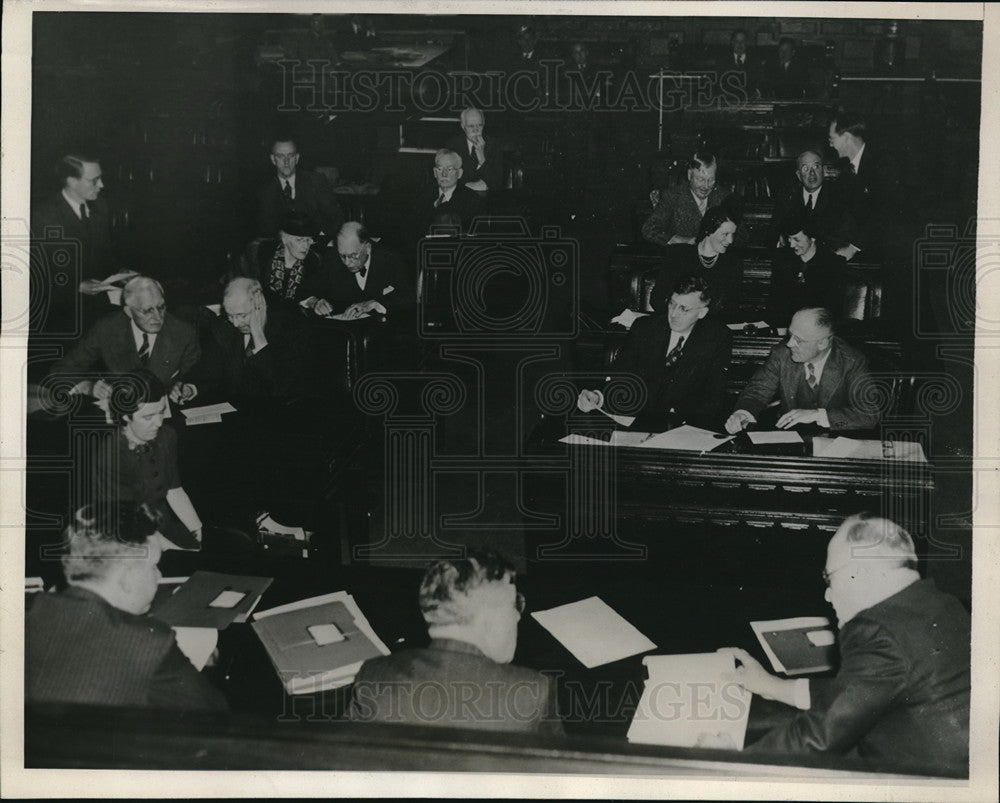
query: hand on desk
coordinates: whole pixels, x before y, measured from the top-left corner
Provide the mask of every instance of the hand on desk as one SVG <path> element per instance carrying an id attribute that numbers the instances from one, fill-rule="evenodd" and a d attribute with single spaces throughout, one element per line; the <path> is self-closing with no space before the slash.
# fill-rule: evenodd
<path id="1" fill-rule="evenodd" d="M 385 314 L 385 309 L 377 300 L 368 300 L 353 304 L 346 309 L 344 315 L 349 319 L 354 319 L 373 311 L 379 311 Z"/>
<path id="2" fill-rule="evenodd" d="M 170 391 L 169 396 L 171 402 L 181 405 L 194 399 L 197 394 L 197 389 L 195 385 L 178 381 L 173 386 Z"/>
<path id="3" fill-rule="evenodd" d="M 829 424 L 824 422 L 825 418 L 824 411 L 817 409 L 794 409 L 779 417 L 776 423 L 776 427 L 780 429 L 787 429 L 801 424 L 816 423 L 826 426 Z"/>
<path id="4" fill-rule="evenodd" d="M 601 395 L 598 391 L 588 390 L 584 389 L 580 393 L 577 400 L 577 407 L 583 412 L 589 412 L 600 407 L 603 400 Z"/>
<path id="5" fill-rule="evenodd" d="M 731 655 L 741 664 L 734 671 L 722 674 L 723 683 L 734 683 L 748 691 L 759 695 L 764 698 L 777 701 L 793 707 L 799 707 L 796 695 L 797 679 L 783 679 L 771 674 L 755 659 L 746 651 L 739 648 L 720 648 L 717 652 Z"/>
<path id="6" fill-rule="evenodd" d="M 736 410 L 729 417 L 725 423 L 725 428 L 728 434 L 735 434 L 746 428 L 750 424 L 756 423 L 756 419 L 752 414 L 745 410 Z"/>
<path id="7" fill-rule="evenodd" d="M 326 299 L 318 299 L 313 307 L 313 311 L 316 315 L 323 316 L 330 315 L 333 311 L 332 305 Z"/>

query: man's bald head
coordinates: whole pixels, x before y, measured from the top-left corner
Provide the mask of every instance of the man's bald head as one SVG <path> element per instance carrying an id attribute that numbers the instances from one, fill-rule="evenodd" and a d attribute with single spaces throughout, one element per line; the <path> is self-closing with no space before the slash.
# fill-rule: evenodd
<path id="1" fill-rule="evenodd" d="M 226 286 L 224 292 L 224 301 L 230 299 L 234 301 L 249 297 L 256 292 L 262 292 L 262 287 L 260 283 L 257 279 L 246 277 L 235 277 Z"/>
<path id="2" fill-rule="evenodd" d="M 367 261 L 371 250 L 371 238 L 363 224 L 357 221 L 347 221 L 340 228 L 337 235 L 337 243 L 338 253 L 344 265 L 353 273 L 360 271 Z"/>
<path id="3" fill-rule="evenodd" d="M 250 320 L 251 312 L 256 304 L 261 309 L 262 325 L 266 322 L 266 301 L 263 295 L 262 286 L 258 280 L 246 277 L 236 277 L 227 284 L 223 296 L 223 310 L 230 323 L 244 335 L 251 333 Z"/>

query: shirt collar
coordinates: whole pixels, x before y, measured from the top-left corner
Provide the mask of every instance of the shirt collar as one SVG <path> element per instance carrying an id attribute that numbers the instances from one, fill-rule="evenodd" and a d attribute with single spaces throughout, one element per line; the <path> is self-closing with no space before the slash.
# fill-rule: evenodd
<path id="1" fill-rule="evenodd" d="M 802 190 L 802 196 L 803 202 L 807 201 L 810 194 L 812 194 L 814 198 L 814 203 L 818 201 L 818 197 L 822 188 L 822 184 L 821 186 L 811 191 L 806 189 L 803 185 Z"/>
<path id="2" fill-rule="evenodd" d="M 150 352 L 152 349 L 158 333 L 147 333 L 142 331 L 135 323 L 134 319 L 130 318 L 129 320 L 134 341 L 137 349 L 141 347 L 143 335 L 147 335 L 149 344 Z"/>
<path id="3" fill-rule="evenodd" d="M 863 144 L 853 158 L 849 159 L 854 168 L 854 172 L 857 173 L 859 172 L 860 163 L 863 153 L 865 149 L 865 144 Z"/>
<path id="4" fill-rule="evenodd" d="M 819 358 L 808 361 L 813 365 L 814 373 L 816 377 L 817 383 L 819 383 L 824 367 L 829 358 L 829 357 L 832 352 L 832 347 L 828 350 L 825 355 Z M 802 370 L 806 370 L 804 366 Z"/>
<path id="5" fill-rule="evenodd" d="M 279 176 L 279 183 L 283 189 L 286 183 L 290 185 L 294 191 L 296 187 L 296 174 L 291 174 L 293 175 L 287 178 Z"/>
<path id="6" fill-rule="evenodd" d="M 448 202 L 451 198 L 458 185 L 457 184 L 446 190 L 441 190 L 439 187 L 439 195 L 443 193 L 444 195 L 444 202 Z"/>
<path id="7" fill-rule="evenodd" d="M 62 195 L 79 220 L 81 217 L 80 205 L 87 202 L 74 200 L 69 194 L 65 187 L 62 191 Z M 87 204 L 88 210 L 89 212 L 89 204 Z"/>

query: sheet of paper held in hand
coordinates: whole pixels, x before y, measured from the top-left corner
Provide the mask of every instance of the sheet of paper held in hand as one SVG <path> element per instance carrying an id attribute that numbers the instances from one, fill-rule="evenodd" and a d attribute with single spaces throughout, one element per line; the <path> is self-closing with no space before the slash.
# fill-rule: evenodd
<path id="1" fill-rule="evenodd" d="M 719 436 L 716 432 L 688 425 L 683 425 L 652 437 L 639 444 L 639 448 L 651 448 L 706 452 L 711 450 L 732 439 L 733 436 Z"/>
<path id="2" fill-rule="evenodd" d="M 723 681 L 724 673 L 735 670 L 735 661 L 732 655 L 721 653 L 646 656 L 643 660 L 649 675 L 627 736 L 630 742 L 686 747 L 696 747 L 701 735 L 730 737 L 733 749 L 743 750 L 752 695 L 734 683 Z"/>
<path id="3" fill-rule="evenodd" d="M 533 617 L 589 669 L 656 648 L 655 644 L 597 596 L 543 611 L 532 612 Z"/>
<path id="4" fill-rule="evenodd" d="M 183 409 L 182 412 L 186 419 L 186 424 L 190 426 L 209 423 L 216 423 L 221 422 L 223 414 L 236 411 L 236 408 L 226 402 Z"/>
<path id="5" fill-rule="evenodd" d="M 887 459 L 900 461 L 927 462 L 920 442 L 901 441 L 860 440 L 844 437 L 838 437 L 834 439 L 818 438 L 813 439 L 813 456 L 835 459 L 867 459 L 878 460 Z"/>

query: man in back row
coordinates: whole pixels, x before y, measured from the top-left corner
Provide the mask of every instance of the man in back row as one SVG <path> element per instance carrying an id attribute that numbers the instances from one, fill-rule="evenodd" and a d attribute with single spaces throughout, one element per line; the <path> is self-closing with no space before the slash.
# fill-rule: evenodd
<path id="1" fill-rule="evenodd" d="M 766 361 L 756 372 L 737 400 L 736 408 L 725 424 L 726 431 L 734 434 L 757 422 L 761 413 L 778 397 L 779 411 L 776 426 L 782 429 L 811 424 L 830 430 L 862 430 L 874 428 L 879 419 L 879 411 L 869 397 L 868 386 L 870 380 L 866 357 L 834 334 L 831 313 L 823 308 L 805 308 L 795 313 L 789 326 L 787 341 L 774 347 Z"/>
<path id="2" fill-rule="evenodd" d="M 643 226 L 642 235 L 647 241 L 664 246 L 695 243 L 701 221 L 708 209 L 719 205 L 732 194 L 731 190 L 716 185 L 717 163 L 714 155 L 705 151 L 698 151 L 692 157 L 687 172 L 687 184 L 671 186 L 662 191 L 659 202 Z"/>

